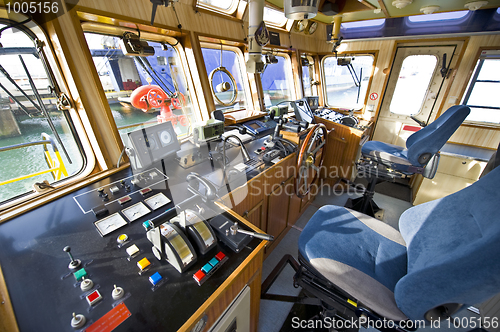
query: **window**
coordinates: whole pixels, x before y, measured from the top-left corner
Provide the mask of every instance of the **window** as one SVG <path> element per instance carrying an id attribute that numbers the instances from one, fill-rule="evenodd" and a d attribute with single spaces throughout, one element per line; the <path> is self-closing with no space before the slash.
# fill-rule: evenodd
<path id="1" fill-rule="evenodd" d="M 290 58 L 285 53 L 280 55 L 276 55 L 277 63 L 267 65 L 264 71 L 261 75 L 262 86 L 264 93 L 264 98 L 265 106 L 268 107 L 273 106 L 281 102 L 289 100 L 295 100 L 295 96 L 292 90 L 293 84 L 292 80 Z"/>
<path id="2" fill-rule="evenodd" d="M 236 10 L 238 6 L 239 1 L 237 0 L 198 0 L 196 5 L 202 8 L 221 12 L 227 14 L 233 14 Z"/>
<path id="3" fill-rule="evenodd" d="M 317 87 L 318 82 L 314 80 L 315 74 L 314 63 L 314 59 L 310 56 L 301 56 L 302 68 L 302 78 L 304 89 L 304 96 L 318 96 Z"/>
<path id="4" fill-rule="evenodd" d="M 214 98 L 216 109 L 231 110 L 237 110 L 251 107 L 251 99 L 249 96 L 248 80 L 243 69 L 244 63 L 242 52 L 237 47 L 224 46 L 222 50 L 222 64 L 221 61 L 221 50 L 220 46 L 207 44 L 203 44 L 202 52 L 207 74 L 211 79 L 212 93 L 217 98 Z"/>
<path id="5" fill-rule="evenodd" d="M 364 103 L 370 78 L 372 74 L 374 57 L 370 55 L 359 55 L 361 56 L 339 58 L 332 56 L 324 58 L 323 63 L 323 67 L 325 82 L 324 86 L 327 105 L 331 107 L 354 109 L 361 109 L 364 105 Z"/>
<path id="6" fill-rule="evenodd" d="M 45 57 L 36 50 L 35 43 L 37 36 L 32 30 L 25 29 L 22 25 L 17 28 L 10 28 L 12 22 L 0 21 L 1 36 L 0 63 L 2 73 L 0 77 L 0 203 L 28 193 L 34 193 L 33 184 L 47 180 L 51 185 L 56 186 L 57 181 L 67 178 L 80 172 L 84 165 L 84 158 L 76 135 L 73 131 L 70 116 L 56 106 L 59 88 L 50 69 L 44 65 Z"/>
<path id="7" fill-rule="evenodd" d="M 435 70 L 438 58 L 434 55 L 410 55 L 403 60 L 402 67 L 396 84 L 394 93 L 389 108 L 391 113 L 409 116 L 418 114 L 421 110 Z M 411 93 L 406 92 L 411 91 Z"/>
<path id="8" fill-rule="evenodd" d="M 280 27 L 278 28 L 284 27 L 288 20 L 285 16 L 284 13 L 278 10 L 272 8 L 266 7 L 264 7 L 264 15 L 263 17 L 266 24 L 276 27 Z"/>
<path id="9" fill-rule="evenodd" d="M 500 102 L 496 94 L 499 90 L 500 86 L 500 58 L 499 51 L 483 51 L 483 54 L 476 64 L 475 70 L 465 94 L 462 104 L 469 106 L 472 110 L 466 120 L 469 121 L 493 123 L 500 123 Z M 489 55 L 492 53 L 497 53 L 497 55 Z"/>
<path id="10" fill-rule="evenodd" d="M 166 43 L 148 41 L 149 46 L 153 47 L 154 55 L 144 57 L 136 56 L 126 56 L 120 47 L 120 37 L 111 36 L 94 33 L 85 33 L 86 39 L 116 124 L 123 139 L 125 133 L 152 125 L 165 120 L 171 120 L 178 137 L 183 137 L 190 133 L 190 124 L 197 121 L 195 116 L 190 94 L 178 49 Z M 131 99 L 131 93 L 137 89 L 141 89 L 140 100 Z M 158 100 L 152 96 L 161 96 Z M 146 88 L 151 84 L 151 89 Z"/>

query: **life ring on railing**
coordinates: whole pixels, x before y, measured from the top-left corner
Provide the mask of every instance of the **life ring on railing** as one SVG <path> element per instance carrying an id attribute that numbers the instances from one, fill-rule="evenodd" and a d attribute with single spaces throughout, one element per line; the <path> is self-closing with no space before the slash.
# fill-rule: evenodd
<path id="1" fill-rule="evenodd" d="M 150 85 L 144 85 L 135 89 L 132 93 L 130 97 L 131 103 L 134 107 L 141 109 L 145 112 L 150 111 L 151 107 L 146 98 L 147 95 L 149 91 L 153 87 Z"/>

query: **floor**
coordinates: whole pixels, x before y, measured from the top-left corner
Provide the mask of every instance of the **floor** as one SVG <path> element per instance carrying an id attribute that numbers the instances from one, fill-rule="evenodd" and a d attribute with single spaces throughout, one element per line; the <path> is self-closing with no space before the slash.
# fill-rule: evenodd
<path id="1" fill-rule="evenodd" d="M 320 193 L 280 243 L 266 259 L 263 266 L 263 272 L 262 281 L 266 278 L 284 255 L 289 254 L 297 258 L 298 248 L 298 239 L 301 231 L 313 214 L 323 205 L 336 205 L 343 206 L 348 198 L 355 198 L 359 196 L 353 195 L 333 193 L 326 190 Z M 281 330 L 285 331 L 293 329 L 283 325 L 293 305 L 292 303 L 265 300 L 261 300 L 258 332 L 277 332 Z M 398 223 L 399 217 L 404 211 L 412 206 L 410 202 L 381 194 L 375 193 L 374 199 L 380 207 L 384 209 L 383 221 L 398 230 Z M 292 268 L 287 266 L 268 292 L 272 294 L 293 295 L 298 295 L 301 290 L 293 287 L 293 276 L 294 272 Z M 460 316 L 478 318 L 471 311 L 464 310 Z M 437 329 L 428 327 L 417 330 L 419 331 L 428 331 Z M 458 332 L 468 330 L 466 329 L 452 329 Z M 368 331 L 379 331 L 369 327 Z M 446 330 L 445 325 L 440 328 Z M 363 327 L 360 331 L 366 331 Z"/>

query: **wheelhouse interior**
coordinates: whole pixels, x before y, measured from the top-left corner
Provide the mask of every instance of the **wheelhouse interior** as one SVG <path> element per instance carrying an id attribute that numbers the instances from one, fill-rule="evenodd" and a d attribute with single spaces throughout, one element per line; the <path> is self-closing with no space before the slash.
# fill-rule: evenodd
<path id="1" fill-rule="evenodd" d="M 246 0 L 1 0 L 0 15 L 0 331 L 241 331 L 426 330 L 435 328 L 498 331 L 500 304 L 500 232 L 496 205 L 499 193 L 500 103 L 495 96 L 500 85 L 500 0 Z"/>

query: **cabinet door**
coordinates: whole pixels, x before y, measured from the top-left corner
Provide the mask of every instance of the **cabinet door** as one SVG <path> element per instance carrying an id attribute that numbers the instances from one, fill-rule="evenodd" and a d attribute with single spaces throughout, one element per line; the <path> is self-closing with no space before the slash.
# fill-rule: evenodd
<path id="1" fill-rule="evenodd" d="M 242 217 L 246 219 L 256 226 L 260 229 L 263 229 L 264 226 L 263 221 L 262 214 L 263 216 L 263 206 L 264 200 L 262 199 L 253 207 L 243 212 Z"/>
<path id="2" fill-rule="evenodd" d="M 273 190 L 269 196 L 268 201 L 268 210 L 267 229 L 267 233 L 272 235 L 276 238 L 287 228 L 288 213 L 290 200 L 290 196 L 288 192 L 293 185 L 293 177 L 291 177 L 287 180 L 282 182 L 274 186 Z"/>

